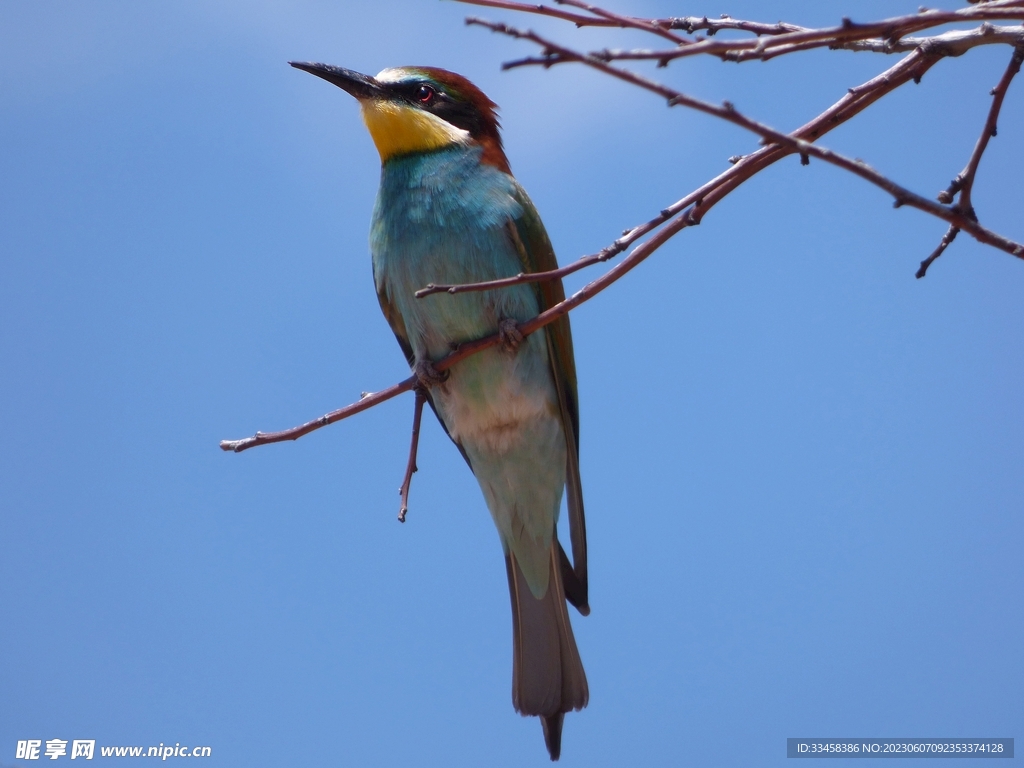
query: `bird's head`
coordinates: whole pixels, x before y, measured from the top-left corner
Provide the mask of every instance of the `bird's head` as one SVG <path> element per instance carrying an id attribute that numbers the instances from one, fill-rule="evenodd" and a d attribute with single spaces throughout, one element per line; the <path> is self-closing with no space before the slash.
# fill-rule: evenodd
<path id="1" fill-rule="evenodd" d="M 290 62 L 292 66 L 315 75 L 343 89 L 360 102 L 363 117 L 383 162 L 401 155 L 436 150 L 455 145 L 479 145 L 483 149 L 481 161 L 509 173 L 509 166 L 502 147 L 495 105 L 483 92 L 464 77 L 443 69 L 427 67 L 406 67 L 386 69 L 372 77 L 339 67 L 317 63 Z"/>

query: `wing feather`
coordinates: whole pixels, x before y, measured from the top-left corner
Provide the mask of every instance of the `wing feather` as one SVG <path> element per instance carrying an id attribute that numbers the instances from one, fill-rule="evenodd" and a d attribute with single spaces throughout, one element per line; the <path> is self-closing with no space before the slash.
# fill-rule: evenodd
<path id="1" fill-rule="evenodd" d="M 569 600 L 585 615 L 589 613 L 586 527 L 578 459 L 579 445 L 579 420 L 577 379 L 569 318 L 567 314 L 545 327 L 550 364 L 558 396 L 563 425 L 568 443 L 566 474 L 567 498 L 573 565 L 564 575 Z M 558 267 L 554 251 L 539 215 L 525 192 L 517 186 L 515 195 L 523 210 L 522 216 L 508 223 L 509 235 L 526 273 L 549 271 Z M 537 292 L 541 312 L 564 300 L 565 294 L 561 279 L 532 284 Z"/>

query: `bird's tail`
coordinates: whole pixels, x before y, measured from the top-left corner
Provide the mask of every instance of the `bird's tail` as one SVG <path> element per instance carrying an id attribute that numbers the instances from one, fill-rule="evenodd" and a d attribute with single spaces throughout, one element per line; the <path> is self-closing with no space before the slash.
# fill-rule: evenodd
<path id="1" fill-rule="evenodd" d="M 511 551 L 505 556 L 513 613 L 513 672 L 512 695 L 515 709 L 523 715 L 536 715 L 542 718 L 545 741 L 552 760 L 559 759 L 563 716 L 565 712 L 582 709 L 588 704 L 589 692 L 586 677 L 573 634 L 566 605 L 560 569 L 558 540 L 553 538 L 549 558 L 549 583 L 545 596 L 540 599 L 534 597 L 519 565 Z"/>

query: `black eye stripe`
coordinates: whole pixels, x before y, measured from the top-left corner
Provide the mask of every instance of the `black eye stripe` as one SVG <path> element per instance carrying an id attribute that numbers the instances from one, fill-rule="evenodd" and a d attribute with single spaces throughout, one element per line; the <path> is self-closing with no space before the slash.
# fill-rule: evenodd
<path id="1" fill-rule="evenodd" d="M 432 82 L 416 81 L 405 81 L 386 86 L 394 96 L 435 115 L 455 126 L 475 136 L 484 127 L 484 122 L 473 105 L 447 93 Z"/>
<path id="2" fill-rule="evenodd" d="M 392 85 L 392 90 L 395 94 L 408 101 L 421 106 L 429 106 L 438 102 L 451 102 L 450 98 L 442 91 L 432 84 L 421 82 L 411 82 Z"/>

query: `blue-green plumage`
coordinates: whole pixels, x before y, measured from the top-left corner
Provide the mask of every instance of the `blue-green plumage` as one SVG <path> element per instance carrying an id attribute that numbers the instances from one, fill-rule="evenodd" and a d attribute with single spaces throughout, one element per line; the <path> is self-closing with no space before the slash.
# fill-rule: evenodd
<path id="1" fill-rule="evenodd" d="M 415 298 L 414 292 L 428 283 L 470 283 L 511 275 L 524 269 L 506 225 L 522 217 L 526 197 L 511 175 L 480 163 L 480 147 L 460 146 L 424 154 L 407 155 L 385 162 L 370 236 L 377 293 L 402 320 L 404 339 L 416 360 L 439 360 L 457 344 L 492 334 L 502 319 L 525 321 L 540 313 L 538 295 L 530 284 L 489 291 Z M 506 549 L 513 550 L 534 596 L 541 599 L 548 588 L 550 544 L 564 486 L 566 445 L 558 411 L 558 402 L 543 333 L 527 337 L 514 355 L 494 347 L 459 363 L 446 383 L 431 390 L 433 405 L 452 438 L 463 448 L 482 488 Z"/>
<path id="2" fill-rule="evenodd" d="M 559 758 L 563 713 L 586 706 L 590 694 L 566 608 L 566 600 L 588 614 L 586 538 L 578 460 L 578 415 L 575 366 L 567 317 L 513 344 L 486 349 L 452 366 L 443 382 L 430 366 L 461 344 L 529 320 L 564 298 L 560 280 L 526 284 L 487 291 L 414 297 L 427 284 L 465 284 L 556 268 L 552 247 L 532 203 L 508 170 L 491 102 L 474 85 L 455 74 L 427 67 L 386 70 L 374 78 L 324 64 L 295 65 L 338 85 L 361 101 L 364 118 L 382 157 L 381 181 L 372 221 L 370 241 L 375 285 L 382 309 L 412 367 L 420 375 L 437 416 L 475 474 L 499 534 L 506 561 L 513 615 L 513 704 L 520 713 L 540 716 L 551 759 Z M 563 493 L 567 495 L 573 564 L 559 545 L 556 528 Z"/>

